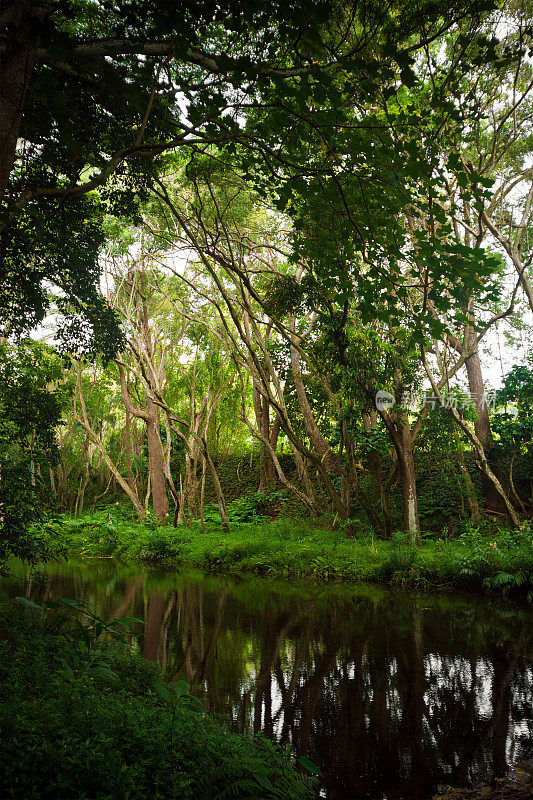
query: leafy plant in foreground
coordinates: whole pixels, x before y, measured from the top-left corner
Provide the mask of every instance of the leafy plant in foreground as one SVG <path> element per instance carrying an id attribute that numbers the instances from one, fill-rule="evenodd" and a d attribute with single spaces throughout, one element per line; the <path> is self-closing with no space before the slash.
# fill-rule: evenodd
<path id="1" fill-rule="evenodd" d="M 59 659 L 61 663 L 60 674 L 67 680 L 81 683 L 86 677 L 113 680 L 119 678 L 111 667 L 114 651 L 109 645 L 130 647 L 126 637 L 132 624 L 145 624 L 142 620 L 135 618 L 116 618 L 107 622 L 94 611 L 91 604 L 86 601 L 60 598 L 56 601 L 47 600 L 40 604 L 23 597 L 17 597 L 18 602 L 25 607 L 40 613 L 39 624 L 44 633 L 62 635 L 74 645 L 73 656 L 69 662 L 64 658 Z"/>
<path id="2" fill-rule="evenodd" d="M 296 773 L 292 756 L 264 739 L 252 740 L 228 732 L 200 708 L 198 703 L 189 699 L 185 682 L 174 687 L 163 680 L 154 666 L 120 644 L 121 631 L 110 623 L 106 624 L 86 606 L 73 601 L 73 607 L 62 602 L 59 609 L 23 604 L 32 614 L 23 613 L 23 608 L 0 609 L 0 628 L 10 631 L 10 639 L 0 639 L 0 795 L 11 800 L 46 797 L 68 800 L 145 800 L 148 796 L 164 800 L 211 800 L 215 798 L 309 800 L 314 794 L 311 780 Z M 88 634 L 90 651 L 99 652 L 106 643 L 109 669 L 117 676 L 113 681 L 99 669 L 81 670 L 75 679 L 66 680 L 63 661 L 71 665 L 79 653 L 86 658 L 86 647 L 79 650 L 77 640 L 85 641 Z M 59 621 L 58 615 L 68 611 L 81 616 L 80 622 L 86 631 Z"/>

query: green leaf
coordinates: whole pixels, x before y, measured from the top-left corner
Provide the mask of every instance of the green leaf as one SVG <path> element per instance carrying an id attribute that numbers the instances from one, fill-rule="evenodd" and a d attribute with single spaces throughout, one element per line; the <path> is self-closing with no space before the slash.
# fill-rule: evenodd
<path id="1" fill-rule="evenodd" d="M 17 595 L 16 599 L 20 604 L 31 609 L 41 611 L 39 612 L 44 613 L 43 607 L 28 599 Z"/>
<path id="2" fill-rule="evenodd" d="M 161 699 L 166 703 L 172 707 L 175 703 L 175 697 L 162 683 L 158 682 L 154 682 L 153 687 Z"/>
<path id="3" fill-rule="evenodd" d="M 62 670 L 69 678 L 73 679 L 75 676 L 74 672 L 71 667 L 68 663 L 64 658 L 60 658 L 60 661 L 62 665 Z"/>
<path id="4" fill-rule="evenodd" d="M 268 776 L 265 772 L 257 770 L 253 772 L 253 775 L 259 785 L 263 788 L 270 792 L 274 792 L 274 788 Z"/>
<path id="5" fill-rule="evenodd" d="M 310 772 L 315 775 L 321 777 L 322 773 L 318 766 L 316 765 L 310 760 L 303 756 L 299 756 L 298 762 Z"/>
<path id="6" fill-rule="evenodd" d="M 185 696 L 189 693 L 190 687 L 189 683 L 185 681 L 179 681 L 173 686 L 174 692 L 176 699 L 180 699 L 181 697 Z"/>

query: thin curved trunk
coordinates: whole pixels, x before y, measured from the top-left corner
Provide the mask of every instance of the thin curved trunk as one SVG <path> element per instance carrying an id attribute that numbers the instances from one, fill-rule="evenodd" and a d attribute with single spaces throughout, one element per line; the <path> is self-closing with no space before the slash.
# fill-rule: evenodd
<path id="1" fill-rule="evenodd" d="M 433 391 L 438 399 L 441 406 L 446 407 L 451 415 L 473 445 L 478 457 L 477 465 L 484 476 L 492 485 L 495 491 L 501 500 L 509 521 L 513 528 L 517 529 L 521 527 L 517 514 L 500 482 L 492 470 L 488 462 L 483 444 L 472 430 L 453 405 L 449 405 L 445 406 L 442 395 L 436 383 L 426 358 L 423 353 L 423 362 L 429 379 L 432 385 Z"/>
<path id="2" fill-rule="evenodd" d="M 229 530 L 229 525 L 226 505 L 222 489 L 215 466 L 208 452 L 207 445 L 204 439 L 204 457 L 210 472 L 214 487 L 218 507 L 221 519 L 221 523 L 222 529 L 226 531 Z"/>
<path id="3" fill-rule="evenodd" d="M 298 352 L 292 344 L 290 348 L 292 373 L 300 410 L 312 448 L 320 460 L 323 466 L 327 470 L 335 470 L 338 474 L 339 470 L 339 466 L 329 446 L 317 425 L 311 408 L 308 401 L 304 385 L 300 364 L 300 358 Z"/>
<path id="4" fill-rule="evenodd" d="M 80 402 L 82 415 L 81 417 L 76 413 L 75 418 L 81 425 L 102 455 L 103 460 L 115 477 L 121 487 L 129 497 L 135 509 L 139 519 L 144 519 L 145 512 L 137 497 L 122 476 L 120 472 L 107 453 L 103 444 L 98 436 L 90 425 L 86 409 L 81 382 L 81 367 L 79 364 L 76 373 L 78 398 Z"/>
<path id="5" fill-rule="evenodd" d="M 459 468 L 464 480 L 468 502 L 469 504 L 472 520 L 476 521 L 480 519 L 480 511 L 477 499 L 474 485 L 466 464 L 464 453 L 460 447 L 459 438 L 456 432 L 454 437 L 457 445 L 457 460 Z"/>

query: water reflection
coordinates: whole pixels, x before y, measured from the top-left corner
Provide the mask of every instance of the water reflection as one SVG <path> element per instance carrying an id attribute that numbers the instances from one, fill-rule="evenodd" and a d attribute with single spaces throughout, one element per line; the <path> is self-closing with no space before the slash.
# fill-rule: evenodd
<path id="1" fill-rule="evenodd" d="M 159 662 L 171 680 L 187 679 L 210 709 L 220 714 L 235 731 L 262 731 L 315 762 L 324 772 L 324 796 L 330 799 L 374 798 L 426 800 L 443 784 L 468 785 L 505 775 L 509 767 L 532 756 L 533 713 L 532 706 L 531 613 L 526 609 L 498 606 L 491 609 L 487 602 L 395 594 L 367 586 L 354 590 L 283 586 L 255 580 L 238 583 L 197 576 L 138 574 L 101 563 L 92 568 L 54 567 L 44 583 L 28 582 L 24 588 L 27 597 L 73 596 L 91 601 L 104 617 L 136 616 L 145 620 L 144 632 L 133 635 L 132 642 L 147 659 Z M 9 594 L 21 593 L 21 576 L 3 581 Z"/>

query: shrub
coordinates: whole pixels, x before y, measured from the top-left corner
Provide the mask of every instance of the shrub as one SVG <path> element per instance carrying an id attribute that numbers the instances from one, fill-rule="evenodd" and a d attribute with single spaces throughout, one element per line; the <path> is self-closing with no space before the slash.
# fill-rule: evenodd
<path id="1" fill-rule="evenodd" d="M 300 800 L 314 796 L 311 779 L 297 775 L 290 754 L 261 738 L 252 739 L 231 733 L 204 713 L 198 703 L 190 701 L 185 684 L 165 685 L 155 668 L 130 652 L 103 643 L 97 635 L 101 622 L 91 611 L 84 621 L 89 644 L 68 626 L 49 623 L 61 609 L 51 610 L 53 617 L 30 619 L 9 608 L 0 618 L 0 629 L 10 633 L 0 640 L 0 795 L 11 800 L 46 797 L 56 800 L 142 800 L 146 798 L 196 800 L 220 800 L 225 797 Z"/>
<path id="2" fill-rule="evenodd" d="M 392 547 L 389 554 L 378 569 L 377 573 L 380 578 L 386 580 L 392 580 L 396 582 L 403 582 L 409 576 L 414 578 L 415 568 L 415 563 L 417 559 L 418 552 L 418 548 L 406 538 L 402 532 L 393 534 Z"/>
<path id="3" fill-rule="evenodd" d="M 147 530 L 143 541 L 143 545 L 138 556 L 144 560 L 156 562 L 163 562 L 171 560 L 175 563 L 179 563 L 181 551 L 179 539 L 178 535 L 175 529 L 167 526 Z"/>

